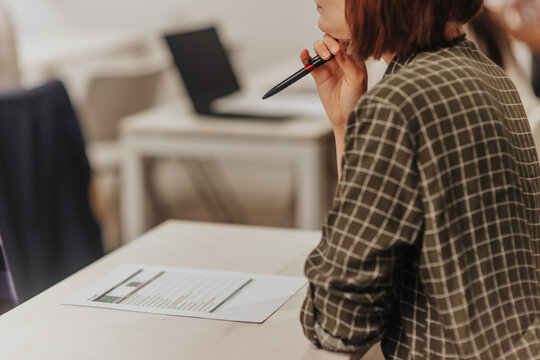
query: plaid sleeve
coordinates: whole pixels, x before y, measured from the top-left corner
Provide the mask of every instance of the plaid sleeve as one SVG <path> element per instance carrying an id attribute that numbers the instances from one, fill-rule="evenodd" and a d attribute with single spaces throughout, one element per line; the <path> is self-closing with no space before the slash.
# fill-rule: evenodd
<path id="1" fill-rule="evenodd" d="M 350 352 L 366 350 L 381 337 L 385 324 L 385 318 L 396 299 L 393 284 L 395 272 L 399 270 L 402 247 L 408 247 L 414 243 L 422 229 L 423 214 L 419 186 L 419 176 L 415 166 L 414 145 L 402 115 L 396 107 L 380 98 L 371 98 L 366 94 L 359 103 L 348 124 L 343 161 L 342 178 L 339 183 L 333 206 L 323 228 L 322 239 L 306 261 L 305 270 L 310 286 L 301 311 L 301 319 L 305 334 L 312 343 L 329 350 Z"/>

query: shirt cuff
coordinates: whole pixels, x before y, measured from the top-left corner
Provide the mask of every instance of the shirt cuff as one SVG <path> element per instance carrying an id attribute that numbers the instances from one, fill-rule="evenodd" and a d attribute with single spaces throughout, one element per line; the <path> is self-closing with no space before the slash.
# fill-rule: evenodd
<path id="1" fill-rule="evenodd" d="M 371 339 L 360 345 L 353 344 L 349 344 L 344 340 L 334 336 L 323 328 L 317 320 L 317 311 L 314 306 L 313 299 L 313 291 L 312 286 L 309 286 L 301 311 L 301 320 L 305 336 L 309 339 L 308 340 L 318 347 L 328 350 L 338 352 L 348 352 L 346 353 L 356 352 L 355 357 L 363 355 L 380 339 L 378 338 Z"/>

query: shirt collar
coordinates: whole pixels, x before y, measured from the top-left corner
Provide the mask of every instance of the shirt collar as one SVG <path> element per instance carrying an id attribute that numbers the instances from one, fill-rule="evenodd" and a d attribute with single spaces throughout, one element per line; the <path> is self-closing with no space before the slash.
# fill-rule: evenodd
<path id="1" fill-rule="evenodd" d="M 385 77 L 398 72 L 399 71 L 405 66 L 412 61 L 417 54 L 418 53 L 415 53 L 408 56 L 403 57 L 399 56 L 395 56 L 390 63 L 385 73 Z"/>
<path id="2" fill-rule="evenodd" d="M 463 35 L 456 38 L 446 42 L 438 44 L 433 44 L 422 49 L 416 51 L 408 55 L 404 56 L 395 56 L 389 65 L 385 73 L 384 77 L 396 73 L 408 64 L 420 53 L 428 51 L 432 51 L 437 50 L 448 47 L 454 46 L 466 40 L 466 36 Z"/>

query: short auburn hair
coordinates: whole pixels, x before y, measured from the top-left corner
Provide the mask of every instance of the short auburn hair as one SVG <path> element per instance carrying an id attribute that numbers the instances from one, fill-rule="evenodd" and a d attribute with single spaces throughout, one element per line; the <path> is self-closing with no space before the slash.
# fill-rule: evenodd
<path id="1" fill-rule="evenodd" d="M 385 53 L 394 53 L 403 56 L 434 44 L 446 42 L 446 29 L 448 23 L 465 24 L 477 14 L 483 7 L 484 0 L 346 0 L 346 20 L 351 33 L 351 40 L 349 46 L 349 50 L 360 59 L 364 60 L 371 56 L 378 59 Z"/>

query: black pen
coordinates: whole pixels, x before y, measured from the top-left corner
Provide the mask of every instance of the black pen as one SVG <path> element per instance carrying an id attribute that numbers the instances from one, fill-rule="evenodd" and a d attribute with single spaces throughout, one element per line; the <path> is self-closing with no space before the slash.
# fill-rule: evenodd
<path id="1" fill-rule="evenodd" d="M 334 57 L 333 55 L 327 60 L 322 59 L 321 57 L 317 55 L 310 60 L 309 64 L 275 86 L 264 95 L 262 99 L 268 98 L 278 93 L 289 86 L 302 78 L 317 68 L 324 64 L 330 60 Z"/>

